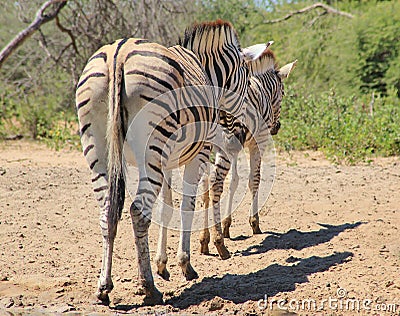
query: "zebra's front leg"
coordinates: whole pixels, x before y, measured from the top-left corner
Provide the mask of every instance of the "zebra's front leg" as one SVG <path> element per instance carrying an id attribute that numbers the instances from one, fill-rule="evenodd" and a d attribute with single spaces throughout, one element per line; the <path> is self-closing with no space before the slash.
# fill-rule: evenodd
<path id="1" fill-rule="evenodd" d="M 208 226 L 209 226 L 208 214 L 209 202 L 209 169 L 208 167 L 206 171 L 203 175 L 200 182 L 200 186 L 202 189 L 202 207 L 204 214 L 204 224 L 203 229 L 200 233 L 200 243 L 201 247 L 200 250 L 201 254 L 205 254 L 207 255 L 209 254 L 209 250 L 210 234 Z"/>
<path id="2" fill-rule="evenodd" d="M 258 201 L 258 193 L 260 181 L 261 156 L 260 151 L 257 145 L 250 147 L 250 172 L 248 185 L 250 190 L 252 194 L 252 203 L 250 211 L 249 220 L 250 225 L 253 231 L 253 234 L 261 234 L 262 232 L 259 226 Z"/>
<path id="3" fill-rule="evenodd" d="M 163 304 L 162 293 L 158 291 L 154 284 L 154 281 L 151 269 L 148 240 L 148 231 L 151 221 L 151 216 L 152 208 L 160 190 L 163 179 L 163 174 L 148 172 L 140 175 L 137 194 L 131 206 L 130 210 L 135 240 L 136 252 L 139 271 L 139 286 L 143 288 L 145 295 L 144 303 L 147 305 Z"/>
<path id="4" fill-rule="evenodd" d="M 161 190 L 162 200 L 160 210 L 160 219 L 159 236 L 157 249 L 157 253 L 155 259 L 157 267 L 157 274 L 165 280 L 169 280 L 170 275 L 166 267 L 167 262 L 168 260 L 166 251 L 167 245 L 167 228 L 169 223 L 172 216 L 173 208 L 172 194 L 171 185 L 172 171 L 169 170 L 164 172 L 164 180 L 163 185 Z"/>
<path id="5" fill-rule="evenodd" d="M 223 260 L 230 258 L 230 254 L 225 245 L 224 244 L 224 238 L 222 232 L 221 224 L 220 203 L 221 197 L 223 190 L 223 184 L 230 167 L 230 163 L 228 158 L 221 152 L 217 152 L 216 156 L 215 169 L 212 173 L 210 179 L 211 188 L 210 193 L 210 198 L 212 202 L 213 214 L 214 225 L 213 226 L 213 240 L 218 252 L 220 256 Z"/>
<path id="6" fill-rule="evenodd" d="M 223 234 L 224 238 L 230 238 L 230 234 L 229 230 L 232 222 L 231 213 L 232 215 L 232 205 L 233 197 L 237 189 L 239 181 L 239 178 L 237 170 L 237 166 L 238 152 L 236 152 L 232 154 L 231 162 L 231 166 L 232 174 L 230 183 L 229 188 L 228 197 L 228 201 L 226 209 L 226 216 L 223 221 L 222 223 L 223 229 Z"/>

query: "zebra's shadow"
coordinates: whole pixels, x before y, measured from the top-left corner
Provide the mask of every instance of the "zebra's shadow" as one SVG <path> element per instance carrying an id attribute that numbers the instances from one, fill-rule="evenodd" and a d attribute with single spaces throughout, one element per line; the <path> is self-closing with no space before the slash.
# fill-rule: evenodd
<path id="1" fill-rule="evenodd" d="M 313 256 L 298 260 L 296 264 L 290 265 L 273 264 L 263 269 L 247 274 L 228 274 L 221 277 L 206 277 L 200 282 L 194 284 L 190 287 L 183 290 L 181 294 L 166 301 L 166 303 L 178 308 L 184 309 L 192 305 L 196 305 L 204 301 L 210 300 L 217 296 L 223 299 L 231 301 L 237 304 L 243 303 L 250 300 L 257 301 L 264 298 L 266 296 L 271 297 L 281 292 L 295 291 L 295 285 L 308 282 L 308 276 L 320 272 L 327 271 L 330 267 L 344 263 L 350 260 L 353 255 L 351 252 L 340 252 L 324 257 Z"/>
<path id="2" fill-rule="evenodd" d="M 355 223 L 347 223 L 339 225 L 334 225 L 318 223 L 322 228 L 316 231 L 304 232 L 292 229 L 285 233 L 269 232 L 265 232 L 268 236 L 259 244 L 249 246 L 246 250 L 237 251 L 240 255 L 246 256 L 264 253 L 276 249 L 291 249 L 300 250 L 309 247 L 315 246 L 329 241 L 333 238 L 346 230 L 355 228 L 364 223 L 365 222 L 357 222 Z"/>
<path id="3" fill-rule="evenodd" d="M 178 296 L 168 299 L 165 303 L 181 309 L 210 300 L 217 296 L 235 303 L 243 303 L 249 300 L 257 301 L 263 299 L 265 295 L 271 297 L 281 292 L 295 291 L 295 285 L 308 282 L 308 276 L 312 274 L 325 271 L 333 266 L 347 262 L 354 254 L 350 252 L 340 252 L 324 257 L 313 256 L 306 258 L 287 258 L 286 262 L 293 265 L 273 264 L 260 270 L 246 274 L 227 274 L 222 277 L 207 277 L 187 288 Z M 319 224 L 322 228 L 316 231 L 304 232 L 293 229 L 285 233 L 265 232 L 269 234 L 260 244 L 251 246 L 239 252 L 244 256 L 263 253 L 275 249 L 294 249 L 299 250 L 326 242 L 348 229 L 353 229 L 364 223 L 357 222 L 352 224 L 348 223 L 339 225 Z M 129 311 L 141 305 L 117 305 L 113 309 L 119 311 Z"/>

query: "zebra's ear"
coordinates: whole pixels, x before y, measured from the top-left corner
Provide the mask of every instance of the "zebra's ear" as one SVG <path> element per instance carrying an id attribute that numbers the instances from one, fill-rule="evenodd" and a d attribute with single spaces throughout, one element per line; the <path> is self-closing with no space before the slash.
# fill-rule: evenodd
<path id="1" fill-rule="evenodd" d="M 253 45 L 245 48 L 243 50 L 243 56 L 246 62 L 247 61 L 253 61 L 259 58 L 268 48 L 270 46 L 273 44 L 273 41 L 269 41 L 268 43 L 258 44 Z"/>
<path id="2" fill-rule="evenodd" d="M 295 67 L 297 63 L 297 60 L 295 60 L 295 61 L 284 66 L 279 69 L 278 74 L 282 80 L 288 78 L 291 72 Z"/>

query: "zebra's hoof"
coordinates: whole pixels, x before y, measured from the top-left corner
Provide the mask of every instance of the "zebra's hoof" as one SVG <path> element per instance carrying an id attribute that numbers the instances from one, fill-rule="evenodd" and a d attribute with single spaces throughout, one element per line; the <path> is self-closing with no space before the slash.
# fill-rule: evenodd
<path id="1" fill-rule="evenodd" d="M 219 245 L 217 246 L 217 250 L 219 254 L 219 255 L 223 261 L 224 260 L 229 259 L 231 257 L 230 253 L 226 247 L 224 246 L 226 245 Z"/>
<path id="2" fill-rule="evenodd" d="M 161 277 L 163 279 L 167 281 L 169 281 L 170 277 L 170 275 L 169 271 L 165 268 L 160 272 L 161 271 L 157 271 L 157 275 Z"/>
<path id="3" fill-rule="evenodd" d="M 188 281 L 196 279 L 199 277 L 197 273 L 193 268 L 190 263 L 188 263 L 184 272 L 183 273 L 186 280 Z"/>
<path id="4" fill-rule="evenodd" d="M 164 304 L 163 298 L 163 294 L 155 288 L 149 293 L 148 293 L 144 299 L 144 305 L 151 306 Z"/>
<path id="5" fill-rule="evenodd" d="M 256 226 L 252 226 L 253 234 L 262 234 L 262 232 L 259 227 L 258 225 Z"/>
<path id="6" fill-rule="evenodd" d="M 205 255 L 209 255 L 210 254 L 209 249 L 208 243 L 201 243 L 200 253 Z"/>
<path id="7" fill-rule="evenodd" d="M 97 300 L 92 304 L 96 305 L 100 305 L 109 306 L 110 304 L 110 299 L 108 293 L 102 292 L 97 292 L 96 295 Z"/>

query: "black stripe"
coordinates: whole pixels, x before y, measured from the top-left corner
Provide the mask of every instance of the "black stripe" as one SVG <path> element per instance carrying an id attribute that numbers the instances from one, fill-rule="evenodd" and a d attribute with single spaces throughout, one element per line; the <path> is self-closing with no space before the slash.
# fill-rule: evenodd
<path id="1" fill-rule="evenodd" d="M 103 191 L 108 189 L 108 185 L 104 185 L 106 186 L 102 186 L 94 189 L 94 192 L 98 192 Z"/>
<path id="2" fill-rule="evenodd" d="M 148 178 L 148 181 L 152 184 L 157 186 L 160 187 L 162 186 L 162 183 L 159 182 L 152 179 L 153 178 Z"/>
<path id="3" fill-rule="evenodd" d="M 171 84 L 170 84 L 166 81 L 159 78 L 151 74 L 138 70 L 132 70 L 128 72 L 125 74 L 130 75 L 139 75 L 152 80 L 163 86 L 169 90 L 173 90 L 174 89 Z"/>
<path id="4" fill-rule="evenodd" d="M 161 107 L 168 112 L 171 118 L 175 120 L 178 125 L 180 122 L 180 115 L 179 110 L 175 112 L 170 106 L 169 104 L 158 99 L 155 99 L 151 97 L 146 96 L 141 94 L 140 97 L 149 102 L 151 102 Z"/>
<path id="5" fill-rule="evenodd" d="M 94 148 L 94 144 L 90 144 L 92 145 L 87 146 L 84 151 L 84 156 L 86 156 L 89 151 Z"/>
<path id="6" fill-rule="evenodd" d="M 157 146 L 152 145 L 148 147 L 150 148 L 148 149 L 155 151 L 160 154 L 163 158 L 167 159 L 168 158 L 166 154 L 162 149 Z"/>
<path id="7" fill-rule="evenodd" d="M 179 80 L 179 79 L 175 74 L 171 72 L 166 72 L 168 73 L 162 72 L 167 75 L 172 79 L 179 85 L 181 84 L 181 80 Z M 148 64 L 147 69 L 149 69 L 159 72 L 161 71 L 159 66 L 153 66 L 149 65 Z"/>
<path id="8" fill-rule="evenodd" d="M 82 138 L 82 136 L 85 132 L 91 125 L 91 123 L 87 123 L 89 124 L 84 125 L 80 131 L 80 135 Z"/>
<path id="9" fill-rule="evenodd" d="M 104 62 L 108 61 L 107 60 L 107 54 L 103 52 L 100 52 L 100 53 L 91 57 L 88 61 L 88 63 L 95 59 L 99 58 L 103 58 Z"/>
<path id="10" fill-rule="evenodd" d="M 213 67 L 214 65 L 214 72 L 216 75 L 218 83 L 218 87 L 224 87 L 224 84 L 226 84 L 226 81 L 225 83 L 223 82 L 224 80 L 221 68 L 220 67 L 217 60 L 214 60 Z"/>
<path id="11" fill-rule="evenodd" d="M 210 154 L 208 153 L 204 153 L 206 152 L 202 151 L 198 153 L 198 155 L 202 155 L 208 159 Z"/>
<path id="12" fill-rule="evenodd" d="M 152 122 L 149 122 L 149 125 L 153 127 L 153 128 L 159 132 L 165 137 L 168 139 L 174 140 L 176 139 L 176 135 L 173 134 L 175 133 L 170 132 L 161 126 L 156 124 Z"/>
<path id="13" fill-rule="evenodd" d="M 92 170 L 99 160 L 97 159 L 90 164 L 90 169 Z"/>
<path id="14" fill-rule="evenodd" d="M 81 102 L 76 106 L 77 110 L 78 110 L 84 106 L 89 103 L 90 99 L 91 98 L 87 99 Z"/>
<path id="15" fill-rule="evenodd" d="M 86 77 L 81 81 L 78 83 L 77 88 L 77 89 L 82 86 L 82 85 L 86 83 L 86 81 L 90 79 L 90 78 L 97 77 L 105 77 L 105 74 L 104 73 L 94 72 L 96 73 L 92 73 Z"/>
<path id="16" fill-rule="evenodd" d="M 188 160 L 193 157 L 194 153 L 197 153 L 198 149 L 199 146 L 203 146 L 203 143 L 201 142 L 193 142 L 187 150 L 182 154 L 181 155 L 181 159 L 186 160 Z M 196 129 L 196 133 L 197 131 L 199 129 Z"/>
<path id="17" fill-rule="evenodd" d="M 94 178 L 90 181 L 95 182 L 97 181 L 101 178 L 106 176 L 106 174 L 105 173 L 101 173 L 99 174 Z"/>
<path id="18" fill-rule="evenodd" d="M 163 174 L 161 170 L 161 169 L 154 165 L 150 163 L 148 163 L 148 166 L 158 173 L 161 174 Z"/>
<path id="19" fill-rule="evenodd" d="M 220 164 L 216 164 L 216 167 L 225 171 L 229 171 L 229 168 L 227 168 L 223 166 Z"/>
<path id="20" fill-rule="evenodd" d="M 179 72 L 182 77 L 184 76 L 184 72 L 179 63 L 175 60 L 169 57 L 159 53 L 150 51 L 146 51 L 132 50 L 127 56 L 125 62 L 130 58 L 133 56 L 138 55 L 148 57 L 153 57 L 158 58 L 162 60 L 174 68 Z"/>
<path id="21" fill-rule="evenodd" d="M 201 117 L 200 115 L 197 107 L 189 107 L 188 109 L 190 110 L 194 117 L 194 121 L 197 122 L 202 122 Z M 201 132 L 204 128 L 204 124 L 201 124 L 200 127 L 195 128 L 195 140 L 201 141 L 200 138 L 200 134 Z"/>

